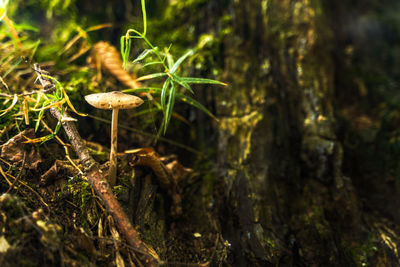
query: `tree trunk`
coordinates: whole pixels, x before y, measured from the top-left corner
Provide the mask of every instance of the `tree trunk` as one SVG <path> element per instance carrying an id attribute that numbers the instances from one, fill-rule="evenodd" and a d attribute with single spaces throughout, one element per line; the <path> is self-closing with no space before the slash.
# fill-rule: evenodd
<path id="1" fill-rule="evenodd" d="M 221 45 L 223 54 L 221 79 L 229 83 L 229 88 L 216 90 L 216 109 L 220 122 L 216 129 L 218 133 L 218 171 L 216 199 L 222 236 L 231 244 L 230 256 L 234 266 L 264 266 L 269 264 L 283 266 L 351 266 L 372 263 L 393 266 L 399 263 L 396 246 L 399 242 L 397 229 L 375 213 L 363 211 L 360 199 L 351 179 L 342 175 L 343 147 L 337 137 L 335 103 L 335 71 L 340 72 L 336 67 L 333 52 L 337 32 L 332 24 L 336 17 L 344 16 L 345 9 L 328 10 L 323 1 L 263 1 L 247 0 L 226 2 L 211 1 L 202 15 L 206 21 L 212 13 L 229 19 L 229 33 L 223 36 Z M 198 26 L 203 31 L 218 31 L 221 27 L 221 19 Z"/>

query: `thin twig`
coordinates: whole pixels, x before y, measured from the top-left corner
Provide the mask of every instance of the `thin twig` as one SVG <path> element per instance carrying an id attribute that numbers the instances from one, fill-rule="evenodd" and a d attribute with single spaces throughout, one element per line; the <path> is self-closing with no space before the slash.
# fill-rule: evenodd
<path id="1" fill-rule="evenodd" d="M 18 94 L 16 94 L 18 98 L 19 97 L 28 96 L 30 95 L 42 93 L 50 93 L 54 91 L 53 87 L 48 89 L 44 89 L 40 91 L 38 90 L 34 90 L 29 92 Z M 15 96 L 13 95 L 2 93 L 0 93 L 0 97 L 8 98 L 12 98 Z"/>
<path id="2" fill-rule="evenodd" d="M 22 171 L 23 171 L 26 159 L 26 151 L 24 151 L 23 158 L 22 162 L 21 169 L 17 176 L 6 192 L 7 193 L 9 193 L 12 189 L 15 184 L 19 179 L 21 177 Z"/>

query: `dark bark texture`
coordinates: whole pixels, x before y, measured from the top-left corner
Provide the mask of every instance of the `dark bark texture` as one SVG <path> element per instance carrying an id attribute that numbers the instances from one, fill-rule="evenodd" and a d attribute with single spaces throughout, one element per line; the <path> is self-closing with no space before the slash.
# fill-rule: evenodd
<path id="1" fill-rule="evenodd" d="M 345 57 L 340 58 L 340 51 L 350 44 L 356 46 L 358 42 L 368 42 L 368 38 L 361 40 L 345 30 L 347 25 L 343 20 L 351 15 L 349 10 L 361 11 L 360 4 L 342 3 L 326 3 L 329 1 L 210 1 L 201 8 L 198 23 L 199 34 L 209 32 L 219 35 L 224 26 L 221 17 L 228 17 L 229 32 L 221 37 L 220 53 L 215 62 L 223 70 L 219 78 L 229 83 L 229 88 L 215 91 L 216 109 L 220 122 L 215 129 L 218 133 L 218 175 L 215 195 L 220 227 L 224 238 L 231 244 L 230 262 L 235 266 L 361 266 L 365 264 L 373 266 L 395 266 L 400 264 L 397 248 L 399 243 L 398 228 L 391 219 L 397 209 L 395 203 L 386 209 L 384 204 L 393 199 L 380 187 L 356 188 L 355 183 L 362 173 L 357 177 L 346 177 L 343 173 L 343 140 L 338 137 L 338 124 L 337 119 L 341 103 L 336 103 L 348 95 L 340 86 L 350 69 L 349 63 L 343 68 Z M 373 211 L 365 207 L 364 200 L 370 195 L 378 195 L 383 198 Z M 360 161 L 345 163 L 347 170 L 357 167 Z M 391 214 L 387 220 L 380 211 L 385 210 Z M 366 8 L 374 12 L 371 2 Z M 372 183 L 380 184 L 379 180 Z"/>

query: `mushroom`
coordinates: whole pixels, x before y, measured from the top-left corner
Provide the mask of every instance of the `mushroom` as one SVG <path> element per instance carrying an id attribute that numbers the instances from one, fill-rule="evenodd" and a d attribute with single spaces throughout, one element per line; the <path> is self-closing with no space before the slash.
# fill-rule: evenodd
<path id="1" fill-rule="evenodd" d="M 121 92 L 116 91 L 112 91 L 112 92 L 92 94 L 85 96 L 85 100 L 91 105 L 96 108 L 103 109 L 112 110 L 111 140 L 110 162 L 109 175 L 109 182 L 111 186 L 114 186 L 116 182 L 117 164 L 117 137 L 118 113 L 119 109 L 127 109 L 134 108 L 141 105 L 144 101 L 140 98 L 132 95 L 125 94 Z"/>

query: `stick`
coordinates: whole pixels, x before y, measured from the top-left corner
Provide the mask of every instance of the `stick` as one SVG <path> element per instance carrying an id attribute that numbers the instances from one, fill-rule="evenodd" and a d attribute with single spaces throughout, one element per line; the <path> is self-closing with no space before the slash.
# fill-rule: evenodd
<path id="1" fill-rule="evenodd" d="M 21 176 L 22 172 L 23 171 L 26 159 L 26 151 L 24 151 L 22 163 L 20 172 L 19 173 L 13 182 L 10 186 L 8 190 L 7 190 L 5 194 L 9 193 L 13 188 L 13 187 Z"/>
<path id="2" fill-rule="evenodd" d="M 101 171 L 98 164 L 90 155 L 73 121 L 63 121 L 62 125 L 70 141 L 84 168 L 89 183 L 103 201 L 108 211 L 113 217 L 118 228 L 125 237 L 130 246 L 134 247 L 134 250 L 142 254 L 142 258 L 146 266 L 159 266 L 160 260 L 156 252 L 151 247 L 141 240 L 137 231 L 133 227 L 130 221 L 121 206 L 120 206 L 109 185 Z M 49 87 L 51 81 L 42 78 L 39 66 L 35 66 L 36 73 L 41 84 L 45 88 Z M 63 117 L 69 117 L 65 110 L 62 116 L 58 109 L 53 107 L 54 108 L 50 108 L 50 112 L 59 122 Z"/>

